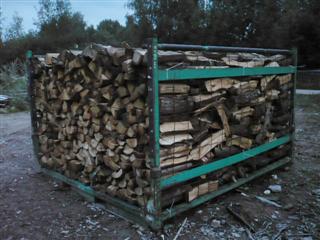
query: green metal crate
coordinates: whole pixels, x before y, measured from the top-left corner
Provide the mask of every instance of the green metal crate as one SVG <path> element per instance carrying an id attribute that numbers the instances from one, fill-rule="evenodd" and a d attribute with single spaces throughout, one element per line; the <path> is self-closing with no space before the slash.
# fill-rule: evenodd
<path id="1" fill-rule="evenodd" d="M 151 182 L 152 196 L 147 204 L 146 209 L 139 208 L 124 201 L 103 193 L 97 192 L 90 187 L 86 186 L 79 182 L 68 178 L 61 174 L 47 169 L 43 169 L 44 173 L 58 180 L 66 183 L 77 189 L 90 198 L 95 198 L 104 201 L 107 209 L 113 213 L 119 216 L 141 225 L 148 226 L 155 230 L 160 229 L 163 225 L 164 221 L 173 217 L 180 213 L 197 206 L 231 190 L 277 168 L 281 167 L 290 162 L 293 157 L 293 147 L 291 147 L 291 156 L 276 161 L 250 174 L 248 177 L 240 179 L 235 183 L 224 185 L 215 191 L 199 197 L 188 203 L 179 204 L 169 209 L 162 209 L 161 204 L 161 193 L 162 189 L 181 183 L 238 163 L 244 161 L 270 150 L 285 144 L 289 143 L 293 146 L 294 134 L 294 130 L 290 134 L 248 150 L 210 163 L 180 172 L 172 176 L 165 178 L 161 178 L 160 155 L 160 146 L 159 141 L 160 137 L 159 90 L 159 83 L 164 81 L 198 79 L 225 77 L 234 77 L 264 75 L 285 74 L 294 74 L 294 86 L 292 90 L 291 98 L 292 110 L 294 106 L 297 57 L 297 50 L 260 49 L 189 45 L 159 44 L 155 38 L 149 40 L 147 47 L 148 51 L 148 98 L 150 122 L 149 132 L 150 136 Z M 158 50 L 187 50 L 210 51 L 237 52 L 274 53 L 281 53 L 291 55 L 294 60 L 294 66 L 282 67 L 231 68 L 215 69 L 202 69 L 160 70 L 158 62 Z M 32 136 L 35 155 L 38 156 L 38 137 L 35 133 L 37 120 L 33 93 L 34 81 L 34 70 L 30 60 L 29 63 L 29 89 L 31 108 L 31 114 L 33 135 Z M 292 117 L 291 121 L 292 129 L 294 129 L 294 111 L 292 111 Z M 32 53 L 28 52 L 27 56 L 29 60 L 32 58 Z"/>

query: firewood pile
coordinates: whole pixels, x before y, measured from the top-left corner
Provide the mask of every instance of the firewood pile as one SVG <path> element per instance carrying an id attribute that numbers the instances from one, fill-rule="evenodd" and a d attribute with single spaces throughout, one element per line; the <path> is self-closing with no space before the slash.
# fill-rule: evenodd
<path id="1" fill-rule="evenodd" d="M 141 206 L 145 206 L 151 194 L 150 177 L 149 111 L 147 97 L 147 51 L 143 49 L 121 48 L 92 44 L 81 52 L 65 51 L 59 54 L 47 54 L 44 62 L 36 58 L 32 60 L 35 76 L 33 92 L 37 117 L 36 131 L 39 141 L 39 161 L 43 167 L 57 171 L 68 177 L 89 185 L 98 191 L 104 192 Z M 291 131 L 291 99 L 292 75 L 269 75 L 263 76 L 182 81 L 171 81 L 159 84 L 160 104 L 160 154 L 162 179 L 171 176 L 181 171 L 224 158 L 262 144 L 287 134 Z M 162 69 L 197 68 L 262 67 L 288 66 L 291 62 L 285 55 L 266 56 L 248 53 L 216 53 L 159 51 L 159 64 Z M 173 188 L 163 190 L 162 195 L 163 207 L 175 201 L 191 201 L 199 196 L 215 190 L 224 184 L 245 176 L 249 173 L 287 154 L 291 148 L 287 145 L 237 165 L 223 169 Z"/>

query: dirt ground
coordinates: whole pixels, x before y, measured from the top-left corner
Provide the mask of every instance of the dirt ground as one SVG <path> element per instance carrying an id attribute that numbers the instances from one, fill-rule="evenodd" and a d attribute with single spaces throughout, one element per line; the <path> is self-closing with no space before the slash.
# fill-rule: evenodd
<path id="1" fill-rule="evenodd" d="M 296 113 L 296 152 L 294 164 L 283 170 L 278 170 L 255 181 L 171 220 L 165 226 L 162 232 L 156 234 L 119 218 L 105 211 L 103 205 L 87 202 L 75 192 L 65 190 L 51 179 L 40 172 L 33 157 L 29 113 L 21 113 L 0 115 L 0 239 L 93 239 L 173 239 L 182 223 L 185 222 L 178 239 L 302 239 L 306 240 L 320 239 L 320 112 L 320 95 L 314 96 L 305 96 L 299 95 Z M 231 205 L 245 210 L 249 224 L 255 228 L 255 232 L 250 232 L 248 227 L 231 215 L 226 208 Z M 263 194 L 270 184 L 279 184 L 282 188 L 280 193 Z M 264 197 L 279 205 L 278 207 L 262 202 L 256 196 Z"/>

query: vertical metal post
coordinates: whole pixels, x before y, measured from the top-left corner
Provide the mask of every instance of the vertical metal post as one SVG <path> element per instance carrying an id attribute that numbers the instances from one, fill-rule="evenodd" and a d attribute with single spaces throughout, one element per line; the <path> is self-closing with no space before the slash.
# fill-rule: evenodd
<path id="1" fill-rule="evenodd" d="M 292 115 L 291 124 L 292 130 L 291 151 L 291 159 L 294 160 L 295 153 L 294 149 L 295 145 L 295 120 L 296 94 L 296 89 L 297 75 L 298 57 L 298 53 L 297 48 L 293 48 L 291 51 L 293 60 L 293 64 L 295 68 L 295 71 L 293 79 L 293 85 L 291 95 L 291 103 Z"/>
<path id="2" fill-rule="evenodd" d="M 161 179 L 160 156 L 160 150 L 159 141 L 160 135 L 159 131 L 160 125 L 159 102 L 159 92 L 158 69 L 158 49 L 157 45 L 158 43 L 156 38 L 148 39 L 148 76 L 147 74 L 148 82 L 148 95 L 149 117 L 150 146 L 150 153 L 149 157 L 151 162 L 151 180 L 152 196 L 147 205 L 147 209 L 151 216 L 147 216 L 148 220 L 151 222 L 152 228 L 157 229 L 161 228 L 161 194 L 160 183 Z"/>
<path id="3" fill-rule="evenodd" d="M 27 67 L 28 85 L 29 102 L 30 110 L 31 121 L 32 133 L 33 150 L 38 164 L 39 164 L 39 141 L 38 137 L 36 133 L 37 125 L 37 119 L 35 103 L 34 98 L 34 70 L 31 63 L 33 54 L 31 50 L 28 50 L 26 54 Z"/>

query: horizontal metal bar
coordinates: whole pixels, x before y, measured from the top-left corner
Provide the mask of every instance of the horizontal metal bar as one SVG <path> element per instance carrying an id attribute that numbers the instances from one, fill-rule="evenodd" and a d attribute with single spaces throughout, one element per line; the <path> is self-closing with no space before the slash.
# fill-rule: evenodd
<path id="1" fill-rule="evenodd" d="M 83 184 L 79 182 L 69 178 L 57 172 L 43 168 L 42 167 L 42 172 L 56 179 L 64 182 L 85 192 L 90 195 L 94 196 L 94 190 L 90 187 Z"/>
<path id="2" fill-rule="evenodd" d="M 206 202 L 214 198 L 234 189 L 248 182 L 269 172 L 274 170 L 287 164 L 291 161 L 291 159 L 287 157 L 276 161 L 275 162 L 270 164 L 265 167 L 258 170 L 248 176 L 248 177 L 240 179 L 236 182 L 222 187 L 218 190 L 205 195 L 198 198 L 189 203 L 186 203 L 178 205 L 177 206 L 170 209 L 165 210 L 161 216 L 162 221 L 164 221 L 175 216 L 180 213 L 192 208 L 193 208 Z"/>
<path id="3" fill-rule="evenodd" d="M 123 201 L 107 195 L 106 194 L 97 192 L 89 186 L 87 186 L 75 180 L 69 178 L 57 172 L 43 168 L 42 167 L 42 171 L 46 174 L 56 179 L 66 183 L 75 188 L 91 196 L 93 196 L 100 199 L 105 201 L 118 208 L 124 210 L 130 214 L 130 215 L 134 215 L 136 217 L 142 217 L 143 213 L 142 210 L 135 206 L 129 204 Z"/>
<path id="4" fill-rule="evenodd" d="M 216 46 L 210 46 L 196 45 L 176 44 L 168 44 L 164 43 L 162 44 L 158 44 L 158 49 L 163 50 L 173 50 L 198 51 L 204 51 L 225 52 L 237 52 L 258 53 L 273 53 L 275 54 L 280 53 L 287 54 L 291 53 L 291 50 L 285 49 L 276 49 L 256 48 L 252 48 L 236 47 Z"/>
<path id="5" fill-rule="evenodd" d="M 265 67 L 243 68 L 228 68 L 206 69 L 191 69 L 169 70 L 158 70 L 159 77 L 159 81 L 177 80 L 198 79 L 208 78 L 227 77 L 234 77 L 249 76 L 264 75 L 283 74 L 296 73 L 296 67 L 289 66 L 287 67 Z"/>
<path id="6" fill-rule="evenodd" d="M 220 160 L 209 163 L 192 169 L 183 171 L 165 179 L 162 179 L 160 185 L 162 189 L 177 184 L 200 176 L 223 168 L 240 162 L 272 149 L 281 145 L 289 142 L 291 138 L 288 134 L 285 136 L 268 143 L 259 146 L 243 152 L 231 156 Z"/>

